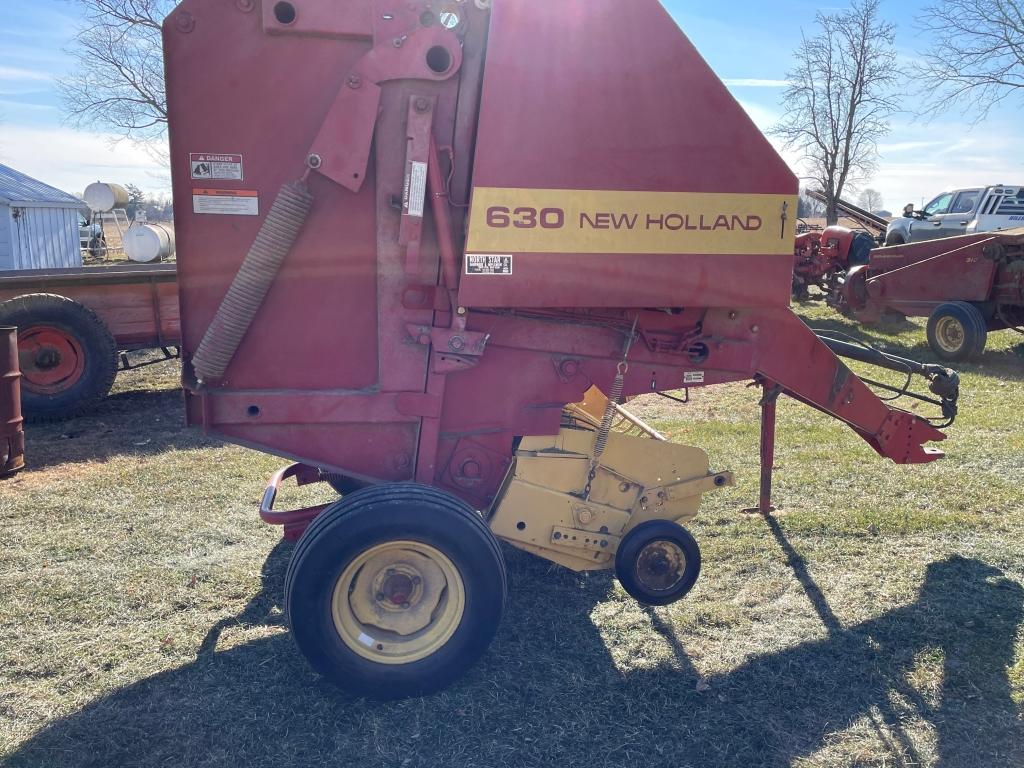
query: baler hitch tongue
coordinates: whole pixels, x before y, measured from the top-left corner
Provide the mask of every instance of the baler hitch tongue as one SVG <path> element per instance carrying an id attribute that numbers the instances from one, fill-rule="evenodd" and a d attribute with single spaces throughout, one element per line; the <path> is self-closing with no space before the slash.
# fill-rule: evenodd
<path id="1" fill-rule="evenodd" d="M 884 352 L 851 337 L 843 339 L 835 338 L 836 332 L 816 331 L 816 335 L 838 356 L 906 374 L 907 378 L 902 387 L 897 387 L 860 376 L 861 380 L 870 385 L 894 393 L 894 399 L 905 396 L 923 402 L 938 406 L 941 410 L 943 422 L 932 425 L 943 429 L 953 424 L 958 413 L 959 375 L 951 369 L 940 365 L 923 363 Z M 909 391 L 913 375 L 923 376 L 929 383 L 928 389 L 937 399 Z"/>

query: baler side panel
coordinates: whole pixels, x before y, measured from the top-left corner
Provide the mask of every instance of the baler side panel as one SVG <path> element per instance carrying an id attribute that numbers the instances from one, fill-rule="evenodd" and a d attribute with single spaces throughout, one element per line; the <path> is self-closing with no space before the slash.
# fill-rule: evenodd
<path id="1" fill-rule="evenodd" d="M 468 253 L 509 256 L 510 275 L 464 273 L 459 303 L 471 307 L 787 306 L 791 284 L 796 178 L 657 1 L 568 0 L 539 7 L 528 0 L 506 0 L 493 8 L 474 171 L 474 194 Z M 488 211 L 496 205 L 512 212 L 512 223 L 487 231 Z M 563 217 L 538 215 L 547 207 L 563 211 Z M 588 194 L 592 199 L 582 211 L 575 208 Z M 745 239 L 750 249 L 728 245 Z M 589 248 L 573 249 L 589 236 Z M 768 212 L 756 205 L 767 197 Z"/>
<path id="2" fill-rule="evenodd" d="M 308 149 L 349 69 L 370 47 L 367 41 L 265 34 L 259 13 L 245 13 L 232 3 L 183 3 L 164 28 L 177 234 L 185 359 L 193 354 L 280 187 L 303 173 Z M 323 178 L 311 177 L 309 184 L 316 199 L 314 210 L 225 376 L 234 388 L 361 389 L 377 384 L 376 215 L 374 184 L 370 183 L 356 196 Z M 233 192 L 257 192 L 260 216 L 193 214 L 193 190 L 210 188 Z M 191 153 L 229 153 L 242 155 L 243 179 L 192 179 Z M 176 23 L 187 15 L 191 24 Z"/>

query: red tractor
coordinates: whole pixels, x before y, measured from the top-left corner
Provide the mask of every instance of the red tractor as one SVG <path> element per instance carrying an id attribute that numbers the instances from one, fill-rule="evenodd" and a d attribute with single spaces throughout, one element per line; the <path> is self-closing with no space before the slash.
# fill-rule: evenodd
<path id="1" fill-rule="evenodd" d="M 793 297 L 799 300 L 810 298 L 809 288 L 814 285 L 826 294 L 834 294 L 837 277 L 853 266 L 867 264 L 871 250 L 876 244 L 874 239 L 867 233 L 836 225 L 832 225 L 821 231 L 811 231 L 798 234 L 795 239 L 793 285 Z"/>

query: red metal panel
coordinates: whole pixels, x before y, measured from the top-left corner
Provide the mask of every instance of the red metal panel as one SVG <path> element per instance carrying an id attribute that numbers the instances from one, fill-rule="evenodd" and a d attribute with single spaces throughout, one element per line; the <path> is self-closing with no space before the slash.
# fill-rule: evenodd
<path id="1" fill-rule="evenodd" d="M 656 2 L 598 0 L 551 3 L 504 0 L 494 8 L 487 53 L 487 11 L 470 2 L 457 6 L 465 17 L 455 31 L 440 28 L 430 2 L 376 3 L 373 40 L 264 29 L 260 17 L 233 4 L 185 0 L 165 30 L 186 366 L 258 230 L 268 204 L 282 184 L 305 174 L 316 203 L 222 382 L 187 394 L 189 420 L 239 443 L 371 481 L 415 479 L 443 486 L 480 505 L 497 489 L 517 435 L 555 433 L 562 408 L 594 384 L 607 390 L 630 338 L 626 396 L 766 376 L 792 395 L 851 424 L 873 447 L 898 461 L 928 461 L 919 444 L 943 436 L 913 417 L 886 409 L 787 309 L 791 275 L 795 178 Z M 713 206 L 722 196 L 760 206 L 765 215 L 739 218 L 766 247 L 759 251 L 732 231 L 734 222 L 680 217 L 685 243 L 709 243 L 706 249 L 627 246 L 611 253 L 582 247 L 517 252 L 512 275 L 459 276 L 464 309 L 453 312 L 444 303 L 466 227 L 464 203 L 471 185 L 477 201 L 493 190 L 565 190 L 578 200 L 601 190 L 629 199 L 662 194 Z M 244 155 L 245 179 L 216 181 L 225 190 L 257 190 L 261 216 L 193 213 L 190 154 L 201 150 Z M 408 119 L 415 97 L 434 103 L 428 173 L 431 204 L 425 207 L 418 259 L 408 260 L 401 231 L 408 136 L 428 137 Z M 381 86 L 370 151 L 365 122 L 324 132 L 324 124 L 353 74 Z M 328 134 L 353 138 L 340 152 L 369 159 L 362 185 L 340 182 L 331 170 L 305 172 L 311 145 Z M 444 72 L 426 72 L 426 53 L 436 44 L 454 52 Z M 475 106 L 486 60 L 475 170 L 467 168 L 476 124 Z M 301 0 L 300 12 L 335 7 L 329 0 Z M 187 12 L 195 24 L 182 26 L 174 20 Z M 593 211 L 599 225 L 611 214 Z"/>
<path id="2" fill-rule="evenodd" d="M 990 233 L 984 233 L 883 248 L 873 251 L 867 268 L 865 286 L 867 304 L 859 314 L 864 317 L 876 317 L 885 307 L 910 316 L 928 316 L 940 304 L 947 301 L 985 302 L 994 299 L 994 285 L 997 281 L 1000 267 L 987 252 L 994 247 L 1002 248 L 1001 243 L 1018 247 L 1022 236 Z"/>
<path id="3" fill-rule="evenodd" d="M 185 349 L 194 350 L 259 228 L 261 216 L 193 215 L 192 188 L 211 187 L 259 191 L 260 214 L 265 214 L 281 186 L 304 173 L 308 151 L 350 70 L 371 48 L 369 40 L 264 33 L 259 13 L 246 13 L 234 3 L 183 2 L 165 28 L 165 44 L 177 237 Z M 308 179 L 317 206 L 226 375 L 233 385 L 242 388 L 319 387 L 329 389 L 362 389 L 377 382 L 377 337 L 375 191 L 369 182 L 358 196 L 315 173 Z M 189 153 L 213 151 L 244 155 L 244 178 L 240 180 L 192 180 Z M 302 16 L 336 12 L 336 4 L 301 0 L 296 5 Z M 187 32 L 174 22 L 178 14 L 189 13 L 196 23 Z"/>
<path id="4" fill-rule="evenodd" d="M 656 0 L 566 0 L 541 6 L 528 0 L 504 0 L 493 7 L 474 173 L 474 187 L 567 190 L 602 190 L 796 195 L 796 178 Z M 794 210 L 787 221 L 764 221 L 764 226 L 777 230 L 782 249 L 773 255 L 737 255 L 721 250 L 712 255 L 640 255 L 635 252 L 596 254 L 515 252 L 512 276 L 464 276 L 459 302 L 467 306 L 677 306 L 788 305 L 791 283 Z"/>
<path id="5" fill-rule="evenodd" d="M 71 271 L 53 270 L 17 279 L 0 278 L 0 301 L 31 293 L 52 293 L 67 297 L 93 310 L 102 320 L 121 349 L 136 349 L 180 344 L 180 324 L 177 285 L 174 270 L 139 270 L 99 267 Z"/>

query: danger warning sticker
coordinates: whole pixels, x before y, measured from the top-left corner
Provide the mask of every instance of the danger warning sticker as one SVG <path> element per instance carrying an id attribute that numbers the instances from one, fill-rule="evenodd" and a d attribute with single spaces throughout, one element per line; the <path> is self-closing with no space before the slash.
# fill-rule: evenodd
<path id="1" fill-rule="evenodd" d="M 226 180 L 243 180 L 243 155 L 233 154 L 192 153 L 190 155 L 191 179 Z"/>
<path id="2" fill-rule="evenodd" d="M 684 384 L 701 384 L 705 382 L 705 371 L 690 371 L 688 372 L 684 372 Z"/>
<path id="3" fill-rule="evenodd" d="M 254 190 L 194 189 L 193 189 L 193 209 L 196 214 L 236 215 L 259 216 L 259 199 L 258 192 Z"/>
<path id="4" fill-rule="evenodd" d="M 513 255 L 476 255 L 466 254 L 466 275 L 498 275 L 507 276 L 512 274 L 513 264 Z"/>

